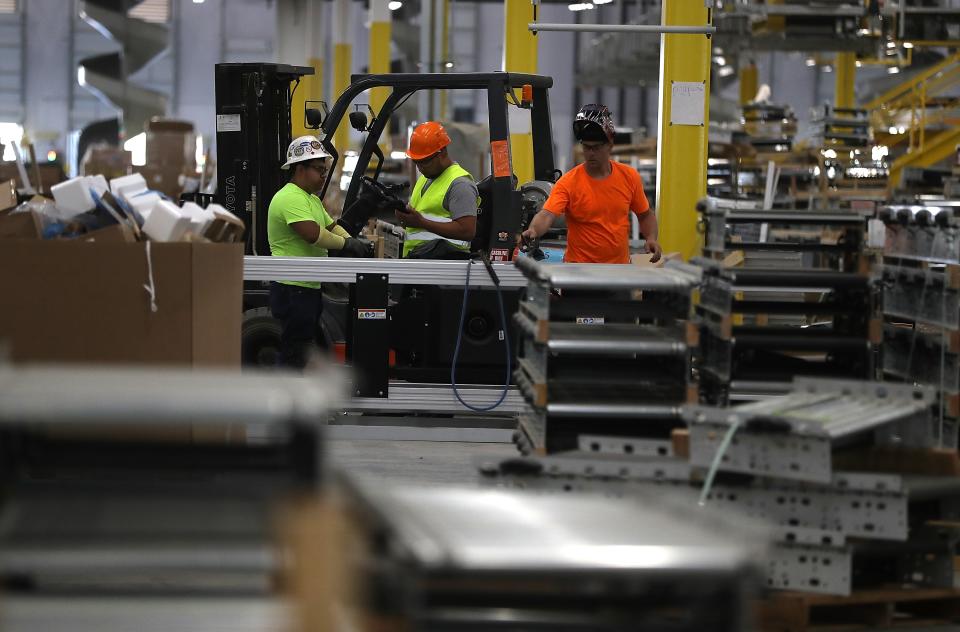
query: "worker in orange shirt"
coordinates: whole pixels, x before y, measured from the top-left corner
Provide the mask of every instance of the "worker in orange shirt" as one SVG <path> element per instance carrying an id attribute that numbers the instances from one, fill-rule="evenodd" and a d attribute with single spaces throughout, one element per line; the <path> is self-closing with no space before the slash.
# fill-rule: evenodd
<path id="1" fill-rule="evenodd" d="M 585 161 L 564 174 L 556 183 L 542 209 L 522 234 L 525 241 L 538 238 L 548 231 L 557 215 L 565 215 L 567 224 L 567 244 L 564 261 L 571 263 L 602 263 L 617 264 L 630 262 L 629 243 L 630 211 L 637 215 L 648 253 L 652 254 L 651 262 L 657 262 L 663 253 L 658 241 L 658 228 L 655 214 L 650 211 L 639 173 L 628 166 L 611 160 L 614 134 L 614 127 L 611 113 L 604 105 L 590 104 L 580 109 L 573 124 L 574 137 L 581 143 Z"/>

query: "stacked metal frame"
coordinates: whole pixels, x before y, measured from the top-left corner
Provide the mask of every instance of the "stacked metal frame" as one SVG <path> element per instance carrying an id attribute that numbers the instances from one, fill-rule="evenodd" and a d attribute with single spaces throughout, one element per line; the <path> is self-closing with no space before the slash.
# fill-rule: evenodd
<path id="1" fill-rule="evenodd" d="M 687 443 L 594 435 L 582 435 L 576 452 L 510 461 L 482 468 L 489 481 L 543 491 L 603 494 L 626 501 L 641 500 L 654 484 L 660 496 L 672 496 L 711 510 L 730 512 L 773 529 L 775 543 L 768 562 L 766 584 L 770 589 L 841 595 L 883 584 L 906 587 L 952 588 L 952 561 L 957 539 L 948 522 L 956 518 L 960 503 L 960 477 L 910 477 L 891 473 L 841 470 L 852 450 L 882 446 L 915 446 L 918 450 L 937 444 L 936 397 L 932 389 L 865 381 L 797 379 L 789 396 L 729 409 L 690 405 L 683 410 L 689 431 Z"/>
<path id="2" fill-rule="evenodd" d="M 575 631 L 668 630 L 679 632 L 739 632 L 753 628 L 750 599 L 759 589 L 768 540 L 766 530 L 741 520 L 698 512 L 695 507 L 650 493 L 643 494 L 642 503 L 613 503 L 598 495 L 562 496 L 511 489 L 367 485 L 355 480 L 348 497 L 359 540 L 367 546 L 370 562 L 365 568 L 372 598 L 360 600 L 369 618 L 395 623 L 405 630 L 523 630 L 558 629 Z"/>
<path id="3" fill-rule="evenodd" d="M 883 265 L 879 272 L 883 290 L 884 341 L 882 357 L 882 369 L 885 379 L 929 385 L 940 393 L 940 416 L 942 447 L 956 450 L 958 446 L 957 429 L 960 412 L 960 220 L 955 202 L 945 200 L 942 204 L 888 206 L 879 210 L 878 215 L 884 226 Z"/>
<path id="4" fill-rule="evenodd" d="M 875 375 L 875 346 L 880 340 L 880 323 L 877 308 L 877 290 L 868 273 L 870 264 L 861 249 L 867 220 L 859 213 L 851 211 L 789 211 L 731 208 L 712 198 L 699 203 L 705 235 L 704 257 L 694 260 L 703 270 L 697 316 L 700 333 L 699 380 L 703 397 L 710 403 L 719 404 L 785 392 L 796 375 L 831 375 L 844 378 L 870 379 Z M 779 259 L 746 259 L 756 253 L 779 255 Z"/>
<path id="5" fill-rule="evenodd" d="M 688 321 L 695 279 L 682 265 L 661 270 L 622 265 L 568 264 L 561 266 L 539 263 L 530 258 L 520 258 L 516 263 L 529 282 L 515 320 L 520 337 L 516 383 L 532 410 L 520 417 L 520 449 L 551 453 L 575 448 L 579 434 L 589 431 L 613 435 L 668 438 L 672 429 L 681 426 L 680 406 L 697 401 L 698 395 L 691 368 L 692 352 L 697 348 L 698 332 Z"/>

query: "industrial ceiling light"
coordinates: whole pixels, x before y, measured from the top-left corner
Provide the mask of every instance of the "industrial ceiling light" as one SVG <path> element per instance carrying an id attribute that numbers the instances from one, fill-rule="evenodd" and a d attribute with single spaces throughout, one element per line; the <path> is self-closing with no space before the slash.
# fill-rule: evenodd
<path id="1" fill-rule="evenodd" d="M 593 4 L 595 5 L 599 5 L 611 3 L 614 0 L 593 0 Z"/>
<path id="2" fill-rule="evenodd" d="M 387 4 L 389 11 L 395 11 L 399 9 L 403 6 L 402 2 L 398 0 L 392 0 Z"/>
<path id="3" fill-rule="evenodd" d="M 894 41 L 890 40 L 889 39 L 886 43 L 886 47 L 890 49 L 894 48 L 896 47 L 896 43 Z"/>
<path id="4" fill-rule="evenodd" d="M 896 66 L 892 66 L 887 69 L 888 74 L 899 74 L 900 72 L 900 68 Z"/>
<path id="5" fill-rule="evenodd" d="M 911 49 L 914 48 L 914 44 L 911 42 L 904 42 L 903 44 L 903 48 L 907 49 Z"/>
<path id="6" fill-rule="evenodd" d="M 568 4 L 568 9 L 571 11 L 578 11 L 591 10 L 595 8 L 593 2 L 582 2 L 578 3 Z"/>
<path id="7" fill-rule="evenodd" d="M 834 70 L 833 69 L 831 65 L 827 64 L 822 67 L 822 71 L 825 73 L 830 73 Z"/>
<path id="8" fill-rule="evenodd" d="M 454 67 L 454 62 L 450 61 L 448 61 L 444 63 L 444 67 L 449 69 Z"/>
<path id="9" fill-rule="evenodd" d="M 816 61 L 813 57 L 808 57 L 805 61 L 806 66 L 811 67 L 816 66 Z"/>

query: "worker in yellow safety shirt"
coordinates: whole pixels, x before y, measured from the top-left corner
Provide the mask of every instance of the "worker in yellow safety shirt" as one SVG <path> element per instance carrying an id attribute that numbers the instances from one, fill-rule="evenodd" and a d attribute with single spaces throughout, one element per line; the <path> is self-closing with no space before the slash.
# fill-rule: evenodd
<path id="1" fill-rule="evenodd" d="M 403 252 L 404 258 L 452 259 L 469 259 L 470 244 L 476 232 L 479 195 L 473 176 L 449 157 L 447 148 L 451 141 L 440 122 L 428 121 L 416 127 L 411 136 L 406 154 L 413 161 L 421 174 L 412 191 L 409 203 L 404 211 L 396 211 L 396 216 L 406 231 Z"/>
<path id="2" fill-rule="evenodd" d="M 320 191 L 326 179 L 329 155 L 316 137 L 308 135 L 296 138 L 289 146 L 286 160 L 281 169 L 290 171 L 289 182 L 274 195 L 268 209 L 267 232 L 272 256 L 303 257 L 324 257 L 332 250 L 345 257 L 365 257 L 371 254 L 368 247 L 361 241 L 354 238 L 331 218 L 316 193 Z M 310 348 L 317 344 L 318 324 L 322 309 L 320 282 L 280 280 L 270 282 L 270 305 L 273 316 L 281 321 L 282 327 L 278 364 L 299 369 L 305 366 Z"/>

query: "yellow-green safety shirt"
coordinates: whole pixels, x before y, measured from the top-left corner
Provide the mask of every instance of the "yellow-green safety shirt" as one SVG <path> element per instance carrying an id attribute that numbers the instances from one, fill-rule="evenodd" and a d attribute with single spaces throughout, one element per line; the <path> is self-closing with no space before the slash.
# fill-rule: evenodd
<path id="1" fill-rule="evenodd" d="M 315 245 L 305 240 L 289 225 L 296 222 L 309 221 L 317 223 L 322 229 L 334 223 L 320 200 L 316 195 L 308 193 L 292 182 L 282 187 L 272 198 L 268 209 L 267 230 L 269 244 L 272 256 L 314 257 L 328 256 L 327 249 Z M 318 282 L 297 281 L 279 281 L 285 284 L 311 288 L 318 288 L 322 285 Z"/>

